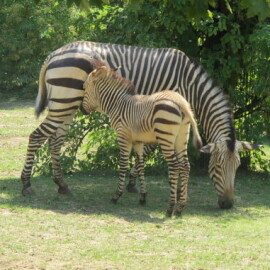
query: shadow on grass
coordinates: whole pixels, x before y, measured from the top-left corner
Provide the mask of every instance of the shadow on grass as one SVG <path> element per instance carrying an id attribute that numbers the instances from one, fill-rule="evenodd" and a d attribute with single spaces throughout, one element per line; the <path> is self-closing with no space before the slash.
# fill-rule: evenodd
<path id="1" fill-rule="evenodd" d="M 28 208 L 48 210 L 63 214 L 76 213 L 86 215 L 110 215 L 119 217 L 131 222 L 140 222 L 161 223 L 166 220 L 164 214 L 167 206 L 169 195 L 169 186 L 167 182 L 167 178 L 163 176 L 147 176 L 148 191 L 147 204 L 144 206 L 139 205 L 139 194 L 125 192 L 119 201 L 116 205 L 110 204 L 110 199 L 117 185 L 117 176 L 96 176 L 78 173 L 71 176 L 66 176 L 66 181 L 71 189 L 72 195 L 61 195 L 57 193 L 57 188 L 51 177 L 34 177 L 32 180 L 32 185 L 37 195 L 29 197 L 25 197 L 21 195 L 21 184 L 20 180 L 13 178 L 9 178 L 0 180 L 0 204 L 5 207 L 14 208 Z M 249 210 L 256 208 L 270 208 L 270 202 L 269 198 L 270 190 L 270 174 L 254 174 L 242 172 L 238 177 L 236 185 L 236 202 L 234 207 L 229 210 L 220 210 L 217 205 L 216 200 L 216 194 L 208 176 L 194 176 L 190 178 L 188 204 L 183 214 L 183 218 L 186 216 L 207 216 L 219 219 L 225 216 L 231 219 L 242 217 L 257 219 L 260 216 L 258 211 Z"/>

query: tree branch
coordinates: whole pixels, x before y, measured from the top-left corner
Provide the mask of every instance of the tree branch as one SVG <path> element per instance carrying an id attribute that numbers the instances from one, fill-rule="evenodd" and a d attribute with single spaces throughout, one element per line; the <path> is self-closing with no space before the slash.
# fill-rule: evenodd
<path id="1" fill-rule="evenodd" d="M 268 96 L 265 96 L 261 98 L 259 98 L 256 96 L 251 102 L 244 107 L 239 108 L 238 110 L 234 112 L 234 119 L 239 119 L 243 117 L 244 115 L 248 115 L 254 113 L 254 112 L 259 110 L 262 103 L 267 97 Z"/>

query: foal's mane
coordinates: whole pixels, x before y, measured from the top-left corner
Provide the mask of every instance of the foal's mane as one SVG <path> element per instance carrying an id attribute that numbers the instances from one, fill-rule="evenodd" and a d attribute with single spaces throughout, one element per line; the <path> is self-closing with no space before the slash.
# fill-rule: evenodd
<path id="1" fill-rule="evenodd" d="M 100 60 L 95 60 L 94 64 L 97 72 L 100 70 L 103 70 L 107 71 L 102 73 L 105 77 L 110 78 L 114 80 L 119 81 L 120 84 L 124 86 L 121 89 L 122 92 L 123 90 L 127 93 L 131 95 L 135 95 L 136 93 L 134 84 L 129 80 L 121 76 L 121 75 L 116 71 L 122 67 L 120 67 L 116 69 L 113 69 L 109 68 L 106 63 Z M 105 73 L 105 76 L 104 74 Z"/>

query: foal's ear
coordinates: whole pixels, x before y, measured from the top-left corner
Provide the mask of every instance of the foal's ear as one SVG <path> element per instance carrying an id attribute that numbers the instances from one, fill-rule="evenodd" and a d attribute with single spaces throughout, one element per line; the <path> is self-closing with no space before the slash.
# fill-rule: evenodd
<path id="1" fill-rule="evenodd" d="M 97 75 L 98 73 L 99 75 L 99 71 L 103 69 L 102 68 L 105 66 L 100 66 L 102 67 L 98 67 L 91 72 L 90 72 L 86 81 L 89 81 L 91 76 L 92 81 L 93 79 L 94 81 Z"/>
<path id="2" fill-rule="evenodd" d="M 119 66 L 117 67 L 112 69 L 112 71 L 116 72 L 117 71 L 123 67 Z"/>

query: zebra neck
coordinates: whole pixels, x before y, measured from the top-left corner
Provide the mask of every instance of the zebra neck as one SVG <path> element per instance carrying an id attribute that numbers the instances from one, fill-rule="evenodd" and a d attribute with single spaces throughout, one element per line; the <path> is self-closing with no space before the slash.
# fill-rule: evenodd
<path id="1" fill-rule="evenodd" d="M 205 72 L 201 66 L 192 63 L 189 68 L 189 72 L 186 77 L 186 90 L 184 94 L 187 100 L 191 103 L 197 119 L 199 121 L 204 133 L 207 142 L 216 142 L 220 140 L 227 141 L 230 148 L 234 148 L 235 138 L 235 131 L 233 121 L 232 110 L 228 98 L 224 94 L 221 88 L 215 84 L 212 78 Z"/>
<path id="2" fill-rule="evenodd" d="M 108 91 L 106 91 L 108 88 L 103 92 L 100 92 L 100 100 L 102 111 L 111 118 L 112 116 L 113 118 L 116 114 L 120 113 L 121 109 L 124 108 L 126 103 L 131 99 L 131 95 L 123 91 L 120 91 L 115 89 L 111 89 Z"/>

